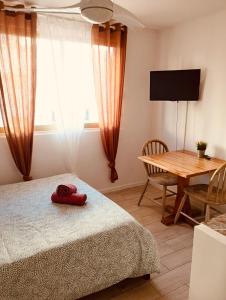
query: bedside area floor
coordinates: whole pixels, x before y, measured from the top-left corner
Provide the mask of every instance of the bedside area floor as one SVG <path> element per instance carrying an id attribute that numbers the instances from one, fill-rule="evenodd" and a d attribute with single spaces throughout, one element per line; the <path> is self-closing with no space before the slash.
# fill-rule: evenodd
<path id="1" fill-rule="evenodd" d="M 192 252 L 193 232 L 193 228 L 186 224 L 181 224 L 169 226 L 165 226 L 160 222 L 161 218 L 161 208 L 153 204 L 149 199 L 161 196 L 161 191 L 151 186 L 150 185 L 143 199 L 140 207 L 136 206 L 143 187 L 140 186 L 106 194 L 106 196 L 118 204 L 132 215 L 144 226 L 151 231 L 157 241 L 161 259 L 161 270 L 160 274 L 153 274 L 150 280 L 145 280 L 141 278 L 132 279 L 128 279 L 107 289 L 92 295 L 82 298 L 84 300 L 111 300 L 109 299 L 119 300 L 188 300 L 188 295 Z M 168 198 L 169 204 L 174 198 Z"/>

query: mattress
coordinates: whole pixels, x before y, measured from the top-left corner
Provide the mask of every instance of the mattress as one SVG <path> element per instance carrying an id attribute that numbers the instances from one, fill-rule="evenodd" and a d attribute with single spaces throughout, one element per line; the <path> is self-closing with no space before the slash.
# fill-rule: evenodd
<path id="1" fill-rule="evenodd" d="M 0 300 L 46 299 L 73 300 L 98 291 L 117 283 L 126 278 L 141 276 L 159 271 L 159 261 L 156 244 L 150 232 L 144 228 L 130 215 L 109 199 L 70 173 L 57 176 L 20 183 L 0 186 Z M 79 192 L 86 193 L 88 197 L 87 204 L 81 207 L 51 203 L 50 194 L 56 189 L 57 185 L 63 183 L 74 183 L 78 188 Z"/>
<path id="2" fill-rule="evenodd" d="M 226 236 L 226 214 L 220 214 L 222 215 L 218 215 L 218 216 L 213 218 L 205 224 L 214 230 Z"/>

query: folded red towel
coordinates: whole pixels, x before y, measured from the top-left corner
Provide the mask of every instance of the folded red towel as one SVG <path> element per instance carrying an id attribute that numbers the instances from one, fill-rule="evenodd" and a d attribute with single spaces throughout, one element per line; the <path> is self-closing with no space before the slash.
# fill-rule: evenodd
<path id="1" fill-rule="evenodd" d="M 63 204 L 68 204 L 81 206 L 85 204 L 87 197 L 87 195 L 86 194 L 82 194 L 74 193 L 68 196 L 60 196 L 55 192 L 54 192 L 51 197 L 52 202 Z"/>
<path id="2" fill-rule="evenodd" d="M 77 189 L 75 185 L 71 184 L 64 184 L 66 185 L 61 184 L 60 186 L 59 184 L 56 190 L 57 194 L 60 196 L 67 196 L 77 192 Z"/>

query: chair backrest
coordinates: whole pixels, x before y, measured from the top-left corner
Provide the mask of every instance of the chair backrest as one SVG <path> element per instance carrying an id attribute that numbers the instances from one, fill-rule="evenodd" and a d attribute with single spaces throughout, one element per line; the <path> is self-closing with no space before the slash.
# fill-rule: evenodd
<path id="1" fill-rule="evenodd" d="M 151 155 L 164 153 L 169 151 L 167 145 L 163 142 L 159 140 L 155 139 L 154 140 L 150 140 L 145 143 L 142 149 L 142 154 L 143 156 L 147 156 Z M 165 172 L 165 171 L 159 168 L 149 164 L 145 163 L 144 164 L 148 176 L 149 176 L 153 174 L 161 173 Z"/>
<path id="2" fill-rule="evenodd" d="M 208 191 L 207 200 L 216 203 L 220 204 L 218 203 L 226 204 L 226 163 L 225 163 L 217 169 L 212 176 L 210 180 Z"/>

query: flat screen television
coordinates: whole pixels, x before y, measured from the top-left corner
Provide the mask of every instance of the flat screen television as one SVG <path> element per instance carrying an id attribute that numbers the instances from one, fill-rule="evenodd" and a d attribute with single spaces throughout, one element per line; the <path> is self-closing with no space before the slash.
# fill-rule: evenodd
<path id="1" fill-rule="evenodd" d="M 150 71 L 150 100 L 153 101 L 160 101 L 158 100 L 165 101 L 194 101 L 199 99 L 199 90 L 201 69 L 191 69 L 187 70 L 178 70 L 156 71 Z"/>

